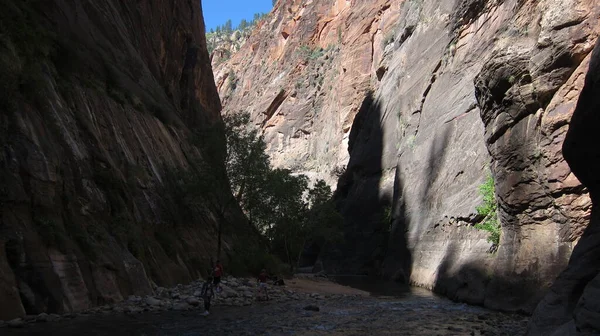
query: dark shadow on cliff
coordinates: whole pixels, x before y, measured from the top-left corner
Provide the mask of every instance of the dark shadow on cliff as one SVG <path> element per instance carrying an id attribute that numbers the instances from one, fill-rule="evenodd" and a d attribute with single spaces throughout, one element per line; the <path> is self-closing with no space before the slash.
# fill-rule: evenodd
<path id="1" fill-rule="evenodd" d="M 444 257 L 437 270 L 435 284 L 432 289 L 436 293 L 443 295 L 452 300 L 475 305 L 480 305 L 502 311 L 523 313 L 528 314 L 519 298 L 528 297 L 530 293 L 536 290 L 536 286 L 525 282 L 519 281 L 518 277 L 511 277 L 501 273 L 495 272 L 490 259 L 490 263 L 481 262 L 481 260 L 474 260 L 464 261 L 459 259 L 464 258 L 463 251 L 452 241 L 448 246 Z M 496 300 L 498 296 L 504 296 L 506 301 L 499 305 Z M 514 298 L 519 302 L 510 302 Z"/>
<path id="2" fill-rule="evenodd" d="M 335 246 L 331 246 L 322 252 L 321 259 L 324 268 L 327 272 L 337 274 L 373 274 L 383 261 L 386 251 L 387 235 L 384 220 L 384 207 L 379 196 L 379 184 L 382 174 L 382 166 L 383 138 L 381 122 L 381 108 L 373 96 L 373 92 L 368 92 L 354 120 L 349 137 L 349 148 L 350 158 L 345 172 L 340 176 L 334 198 L 338 209 L 344 219 L 344 242 Z M 387 200 L 388 205 L 392 200 Z"/>
<path id="3" fill-rule="evenodd" d="M 434 206 L 433 202 L 436 198 L 434 186 L 440 177 L 440 173 L 444 165 L 447 152 L 447 148 L 453 127 L 454 123 L 450 123 L 445 125 L 441 134 L 441 135 L 435 137 L 430 147 L 426 169 L 426 179 L 421 195 L 421 204 L 429 208 Z"/>
<path id="4" fill-rule="evenodd" d="M 409 245 L 414 246 L 418 243 L 420 234 L 424 229 L 420 226 L 431 225 L 425 219 L 429 211 L 436 205 L 436 194 L 433 187 L 438 182 L 447 152 L 447 147 L 452 130 L 452 126 L 446 126 L 440 136 L 435 137 L 429 149 L 429 154 L 425 173 L 426 177 L 420 193 L 420 206 L 421 212 L 420 220 L 411 217 L 407 210 L 407 204 L 408 200 L 404 192 L 404 183 L 401 173 L 401 168 L 399 163 L 396 167 L 394 183 L 393 210 L 393 216 L 387 253 L 383 275 L 396 281 L 405 282 L 410 282 L 413 261 L 413 257 Z M 416 236 L 410 237 L 410 232 L 417 232 Z"/>
<path id="5" fill-rule="evenodd" d="M 402 202 L 394 202 L 392 195 L 382 193 L 381 182 L 385 172 L 382 164 L 383 156 L 383 126 L 385 119 L 380 104 L 374 97 L 372 92 L 368 91 L 354 120 L 349 137 L 349 148 L 350 158 L 345 172 L 340 176 L 334 197 L 337 207 L 344 219 L 344 242 L 326 249 L 322 251 L 320 259 L 326 272 L 337 274 L 364 275 L 378 276 L 382 274 L 391 236 L 403 238 L 404 229 L 403 224 L 408 219 Z M 404 248 L 401 254 L 403 260 L 395 267 L 410 269 L 411 257 L 405 240 L 396 243 Z M 402 189 L 402 181 L 397 174 L 394 194 L 400 194 Z"/>

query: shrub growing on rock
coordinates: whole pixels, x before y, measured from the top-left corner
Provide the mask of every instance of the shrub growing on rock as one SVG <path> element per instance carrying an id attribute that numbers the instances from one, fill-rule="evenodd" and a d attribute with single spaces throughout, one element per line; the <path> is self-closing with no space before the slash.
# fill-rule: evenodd
<path id="1" fill-rule="evenodd" d="M 487 241 L 493 244 L 491 250 L 495 251 L 498 247 L 500 241 L 501 227 L 497 214 L 497 203 L 495 195 L 495 183 L 493 178 L 490 174 L 484 183 L 479 188 L 483 198 L 483 204 L 477 207 L 476 209 L 479 216 L 483 217 L 483 220 L 479 223 L 475 225 L 476 228 L 481 230 L 488 231 L 489 235 Z"/>

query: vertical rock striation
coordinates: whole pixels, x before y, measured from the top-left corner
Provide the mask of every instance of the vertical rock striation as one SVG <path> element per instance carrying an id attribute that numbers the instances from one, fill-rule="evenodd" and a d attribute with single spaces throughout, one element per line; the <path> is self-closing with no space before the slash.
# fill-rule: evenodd
<path id="1" fill-rule="evenodd" d="M 564 156 L 576 177 L 588 188 L 593 204 L 590 222 L 573 251 L 568 266 L 559 276 L 552 286 L 550 291 L 537 307 L 530 322 L 528 335 L 594 335 L 600 333 L 600 323 L 598 319 L 600 312 L 598 305 L 600 286 L 600 219 L 598 215 L 598 190 L 600 186 L 598 174 L 598 164 L 599 150 L 594 144 L 598 143 L 597 127 L 600 123 L 598 115 L 600 111 L 600 43 L 598 43 L 593 53 L 589 57 L 589 70 L 585 79 L 585 84 L 572 117 L 563 147 Z"/>
<path id="2" fill-rule="evenodd" d="M 488 289 L 492 307 L 503 308 L 518 305 L 525 311 L 531 311 L 549 286 L 557 275 L 565 266 L 573 247 L 589 220 L 591 205 L 588 195 L 562 157 L 561 147 L 589 64 L 589 55 L 598 32 L 598 8 L 586 6 L 585 2 L 573 3 L 540 2 L 535 8 L 524 4 L 519 11 L 525 15 L 538 8 L 537 25 L 519 27 L 534 35 L 535 39 L 517 39 L 513 45 L 495 49 L 474 82 L 482 119 L 486 128 L 485 137 L 487 147 L 492 157 L 492 169 L 496 182 L 500 217 L 503 227 L 502 241 L 494 266 L 496 278 L 492 279 Z M 520 21 L 517 14 L 516 25 Z"/>
<path id="3" fill-rule="evenodd" d="M 131 295 L 152 293 L 152 283 L 171 285 L 196 278 L 216 249 L 216 220 L 209 210 L 202 218 L 186 216 L 168 181 L 170 170 L 187 167 L 194 160 L 210 161 L 217 170 L 222 164 L 224 135 L 212 143 L 192 143 L 191 130 L 214 130 L 217 135 L 221 128 L 220 105 L 206 47 L 201 6 L 198 1 L 24 1 L 2 0 L 0 57 L 0 230 L 0 319 L 8 319 L 28 313 L 77 311 L 95 305 L 118 301 Z M 229 255 L 244 238 L 250 246 L 258 240 L 238 208 L 230 210 L 230 224 L 225 227 L 225 250 Z M 230 192 L 227 186 L 222 186 L 224 194 Z"/>
<path id="4" fill-rule="evenodd" d="M 567 261 L 590 216 L 591 203 L 587 192 L 562 158 L 561 147 L 579 93 L 594 42 L 599 33 L 599 8 L 590 0 L 510 0 L 302 1 L 278 2 L 271 14 L 256 29 L 238 53 L 214 70 L 225 113 L 247 110 L 266 136 L 273 163 L 337 184 L 337 203 L 345 218 L 346 244 L 323 247 L 319 264 L 330 272 L 378 274 L 430 288 L 456 299 L 500 309 L 531 312 Z M 496 254 L 488 253 L 487 233 L 472 227 L 482 219 L 475 209 L 482 201 L 478 188 L 489 173 L 494 177 L 503 234 Z M 386 207 L 392 211 L 392 224 L 386 222 Z"/>

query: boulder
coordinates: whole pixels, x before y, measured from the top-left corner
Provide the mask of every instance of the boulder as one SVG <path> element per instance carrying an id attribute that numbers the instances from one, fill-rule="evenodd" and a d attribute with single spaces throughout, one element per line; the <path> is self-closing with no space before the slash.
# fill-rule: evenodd
<path id="1" fill-rule="evenodd" d="M 8 327 L 15 328 L 22 328 L 25 324 L 24 320 L 21 318 L 17 318 L 12 320 L 11 320 L 7 322 Z"/>
<path id="2" fill-rule="evenodd" d="M 223 288 L 222 292 L 218 295 L 226 298 L 229 297 L 239 297 L 239 293 L 232 288 L 223 286 L 222 288 Z"/>
<path id="3" fill-rule="evenodd" d="M 306 306 L 302 309 L 309 311 L 319 312 L 320 310 L 321 309 L 317 306 L 313 305 L 309 305 L 307 306 Z"/>
<path id="4" fill-rule="evenodd" d="M 160 306 L 162 303 L 163 302 L 153 297 L 147 297 L 145 301 L 146 304 L 150 306 Z"/>
<path id="5" fill-rule="evenodd" d="M 53 322 L 59 321 L 61 318 L 61 316 L 57 314 L 49 314 L 48 317 L 48 321 Z"/>
<path id="6" fill-rule="evenodd" d="M 45 313 L 42 313 L 38 315 L 37 316 L 36 320 L 39 322 L 47 322 L 49 319 L 49 315 Z"/>
<path id="7" fill-rule="evenodd" d="M 178 302 L 173 305 L 172 309 L 178 311 L 186 311 L 191 309 L 192 308 L 188 303 L 184 302 Z"/>
<path id="8" fill-rule="evenodd" d="M 197 298 L 193 297 L 189 297 L 186 301 L 186 303 L 190 305 L 195 307 L 199 306 L 201 302 Z"/>

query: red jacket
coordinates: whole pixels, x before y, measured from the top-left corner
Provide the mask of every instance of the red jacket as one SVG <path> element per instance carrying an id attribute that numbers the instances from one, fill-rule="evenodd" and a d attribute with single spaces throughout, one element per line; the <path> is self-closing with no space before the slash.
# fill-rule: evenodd
<path id="1" fill-rule="evenodd" d="M 223 266 L 219 264 L 217 264 L 214 269 L 214 276 L 217 277 L 221 277 L 223 273 Z"/>

